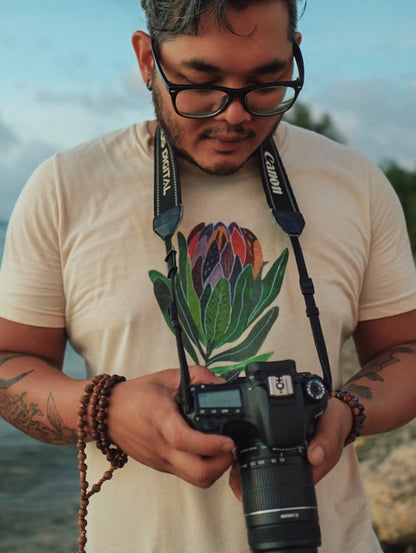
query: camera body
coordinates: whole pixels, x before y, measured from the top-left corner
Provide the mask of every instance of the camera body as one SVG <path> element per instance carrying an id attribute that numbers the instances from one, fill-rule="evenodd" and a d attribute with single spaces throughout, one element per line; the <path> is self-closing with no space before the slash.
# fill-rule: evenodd
<path id="1" fill-rule="evenodd" d="M 325 410 L 328 398 L 323 380 L 318 376 L 307 373 L 297 373 L 294 360 L 254 363 L 246 367 L 246 376 L 233 383 L 191 386 L 190 391 L 193 397 L 194 411 L 183 414 L 192 427 L 205 433 L 212 433 L 230 436 L 240 448 L 249 444 L 254 440 L 259 439 L 272 449 L 286 450 L 304 446 L 313 434 L 316 420 Z"/>
<path id="2" fill-rule="evenodd" d="M 318 418 L 326 410 L 328 395 L 324 382 L 319 376 L 306 372 L 297 373 L 295 362 L 291 360 L 273 362 L 259 362 L 246 365 L 246 375 L 231 383 L 190 386 L 189 390 L 193 405 L 191 412 L 182 411 L 183 416 L 192 427 L 204 433 L 212 433 L 230 436 L 235 441 L 239 463 L 244 510 L 250 547 L 256 553 L 289 551 L 293 553 L 315 553 L 320 543 L 320 534 L 315 492 L 311 468 L 306 457 L 306 450 L 309 439 L 313 436 Z"/>

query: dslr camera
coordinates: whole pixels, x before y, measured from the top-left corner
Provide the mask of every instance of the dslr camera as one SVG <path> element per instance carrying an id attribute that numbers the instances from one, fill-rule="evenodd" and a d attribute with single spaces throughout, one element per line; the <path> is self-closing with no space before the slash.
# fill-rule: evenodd
<path id="1" fill-rule="evenodd" d="M 317 421 L 327 406 L 328 396 L 324 381 L 318 376 L 307 372 L 297 373 L 295 362 L 291 360 L 272 362 L 258 362 L 247 365 L 245 377 L 239 377 L 235 382 L 207 385 L 203 384 L 189 387 L 191 401 L 189 410 L 182 409 L 182 414 L 191 427 L 199 431 L 230 436 L 235 441 L 239 465 L 243 505 L 249 544 L 253 553 L 316 553 L 321 541 L 317 505 L 311 467 L 307 460 L 306 453 L 308 441 L 314 435 Z"/>

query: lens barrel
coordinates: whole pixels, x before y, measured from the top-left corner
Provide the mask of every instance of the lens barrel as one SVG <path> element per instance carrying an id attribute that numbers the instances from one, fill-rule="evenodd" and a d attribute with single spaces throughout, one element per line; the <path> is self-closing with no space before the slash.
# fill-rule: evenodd
<path id="1" fill-rule="evenodd" d="M 311 468 L 307 460 L 305 448 L 301 447 L 286 451 L 273 451 L 259 440 L 252 444 L 238 449 L 238 456 L 240 467 L 240 476 L 244 510 L 249 544 L 253 553 L 316 553 L 321 541 L 316 498 Z"/>

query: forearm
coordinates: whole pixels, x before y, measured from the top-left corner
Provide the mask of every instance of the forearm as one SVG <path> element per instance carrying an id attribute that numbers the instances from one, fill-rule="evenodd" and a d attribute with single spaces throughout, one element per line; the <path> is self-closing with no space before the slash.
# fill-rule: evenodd
<path id="1" fill-rule="evenodd" d="M 59 368 L 38 357 L 22 354 L 6 352 L 0 354 L 0 416 L 15 427 L 36 439 L 51 444 L 75 444 L 77 440 L 77 428 L 79 401 L 85 386 L 85 381 L 72 379 L 62 373 Z"/>
<path id="2" fill-rule="evenodd" d="M 369 435 L 389 431 L 405 424 L 416 416 L 416 341 L 412 341 L 394 347 L 381 354 L 368 363 L 342 387 L 358 396 L 360 401 L 365 407 L 366 418 L 363 433 Z"/>

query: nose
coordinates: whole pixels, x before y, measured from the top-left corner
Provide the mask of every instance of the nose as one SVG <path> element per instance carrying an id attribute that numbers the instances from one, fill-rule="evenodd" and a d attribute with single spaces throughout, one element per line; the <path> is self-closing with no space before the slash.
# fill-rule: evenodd
<path id="1" fill-rule="evenodd" d="M 231 125 L 237 125 L 251 120 L 252 116 L 245 108 L 241 98 L 233 98 L 225 110 L 215 117 L 216 119 L 226 121 Z"/>

